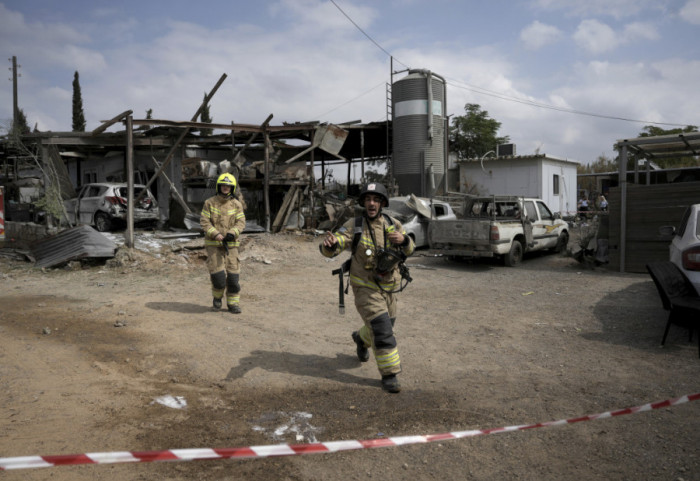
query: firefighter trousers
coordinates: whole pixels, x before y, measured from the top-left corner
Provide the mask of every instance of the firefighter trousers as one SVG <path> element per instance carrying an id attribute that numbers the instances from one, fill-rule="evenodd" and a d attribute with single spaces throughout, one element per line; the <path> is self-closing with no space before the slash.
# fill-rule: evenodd
<path id="1" fill-rule="evenodd" d="M 382 376 L 401 373 L 400 360 L 396 340 L 392 330 L 396 318 L 397 302 L 395 295 L 370 288 L 352 285 L 356 308 L 365 324 L 358 330 L 359 335 L 366 347 L 372 347 L 379 372 Z"/>

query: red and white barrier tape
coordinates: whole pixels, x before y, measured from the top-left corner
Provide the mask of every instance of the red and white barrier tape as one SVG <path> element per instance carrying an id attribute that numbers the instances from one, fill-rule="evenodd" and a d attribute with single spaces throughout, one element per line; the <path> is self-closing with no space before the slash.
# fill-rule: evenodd
<path id="1" fill-rule="evenodd" d="M 167 461 L 184 461 L 213 459 L 267 457 L 272 456 L 289 456 L 395 446 L 441 441 L 538 428 L 557 426 L 644 412 L 694 401 L 700 400 L 700 392 L 676 398 L 624 409 L 569 419 L 526 425 L 521 425 L 481 430 L 460 431 L 440 434 L 403 436 L 368 440 L 354 440 L 290 445 L 286 444 L 229 448 L 212 448 L 178 449 L 161 451 L 108 452 L 67 455 L 9 457 L 0 459 L 0 470 L 41 468 L 64 465 L 124 463 Z"/>

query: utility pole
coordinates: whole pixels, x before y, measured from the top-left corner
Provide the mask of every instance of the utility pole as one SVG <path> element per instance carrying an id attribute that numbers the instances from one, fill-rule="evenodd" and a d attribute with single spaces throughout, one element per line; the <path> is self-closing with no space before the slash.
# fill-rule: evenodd
<path id="1" fill-rule="evenodd" d="M 15 132 L 17 128 L 18 112 L 18 98 L 17 83 L 18 74 L 17 70 L 19 66 L 17 64 L 17 59 L 14 55 L 11 60 L 12 62 L 12 67 L 13 97 L 13 118 L 12 127 Z"/>

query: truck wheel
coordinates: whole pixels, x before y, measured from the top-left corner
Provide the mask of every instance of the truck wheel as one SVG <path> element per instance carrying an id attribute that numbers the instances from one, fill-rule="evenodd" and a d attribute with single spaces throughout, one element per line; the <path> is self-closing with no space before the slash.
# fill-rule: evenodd
<path id="1" fill-rule="evenodd" d="M 569 237 L 568 233 L 564 232 L 563 232 L 559 235 L 556 246 L 554 248 L 554 252 L 556 253 L 560 253 L 566 250 L 568 243 Z"/>
<path id="2" fill-rule="evenodd" d="M 111 227 L 111 222 L 107 214 L 101 212 L 95 213 L 95 227 L 97 231 L 102 232 L 108 232 Z"/>
<path id="3" fill-rule="evenodd" d="M 518 241 L 514 241 L 511 246 L 509 253 L 504 257 L 504 264 L 509 267 L 514 267 L 521 263 L 523 256 L 523 247 L 522 243 Z"/>

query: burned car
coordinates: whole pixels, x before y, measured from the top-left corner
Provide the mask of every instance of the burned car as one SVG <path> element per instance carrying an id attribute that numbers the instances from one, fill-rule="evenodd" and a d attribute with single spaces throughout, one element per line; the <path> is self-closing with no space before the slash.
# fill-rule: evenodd
<path id="1" fill-rule="evenodd" d="M 127 214 L 127 183 L 104 183 L 91 183 L 83 185 L 76 198 L 63 201 L 69 221 L 74 225 L 81 224 L 93 225 L 99 232 L 106 232 L 116 227 L 125 225 Z M 158 207 L 157 202 L 151 192 L 147 191 L 143 198 L 134 207 L 134 223 L 154 222 L 158 220 Z M 134 196 L 137 197 L 145 189 L 145 185 L 135 184 L 134 189 Z"/>
<path id="2" fill-rule="evenodd" d="M 406 232 L 413 240 L 417 248 L 428 246 L 428 239 L 427 232 L 430 219 L 437 220 L 441 220 L 456 219 L 456 215 L 449 203 L 437 200 L 418 197 L 414 195 L 399 197 L 393 197 L 389 199 L 389 206 L 385 209 L 387 213 L 401 222 Z"/>

